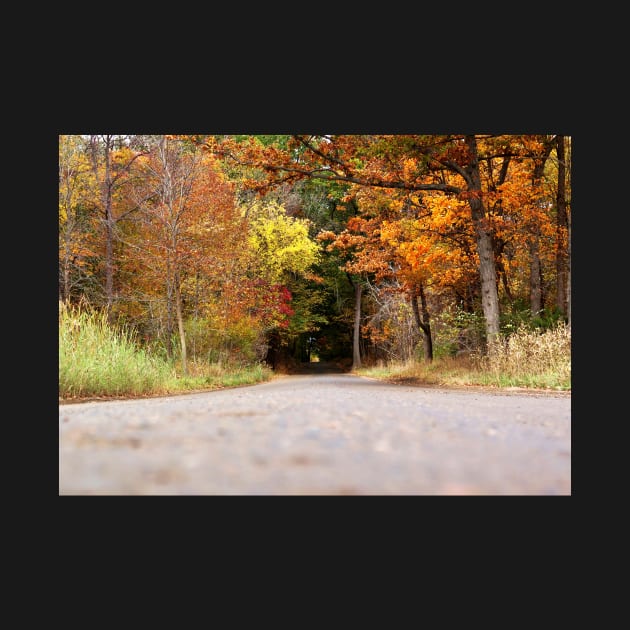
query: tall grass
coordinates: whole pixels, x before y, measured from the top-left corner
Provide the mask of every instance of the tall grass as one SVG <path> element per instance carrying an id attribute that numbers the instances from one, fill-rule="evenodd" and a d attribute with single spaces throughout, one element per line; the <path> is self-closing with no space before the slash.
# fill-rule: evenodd
<path id="1" fill-rule="evenodd" d="M 521 324 L 514 333 L 501 339 L 490 355 L 480 360 L 480 366 L 485 382 L 496 385 L 515 384 L 523 386 L 564 389 L 571 389 L 571 328 L 563 323 L 559 323 L 554 327 L 543 332 L 530 329 Z"/>
<path id="2" fill-rule="evenodd" d="M 59 396 L 62 400 L 100 396 L 122 396 L 155 395 L 256 383 L 270 378 L 271 370 L 259 364 L 232 367 L 215 364 L 191 363 L 188 377 L 178 374 L 178 365 L 140 347 L 131 331 L 124 327 L 114 327 L 108 324 L 106 314 L 83 307 L 66 306 L 60 302 L 59 317 Z"/>
<path id="3" fill-rule="evenodd" d="M 137 395 L 160 390 L 173 374 L 172 368 L 165 362 L 148 354 L 136 345 L 133 335 L 126 329 L 109 327 L 105 313 L 100 313 L 84 308 L 61 305 L 59 313 L 59 395 L 63 398 L 128 394 Z"/>
<path id="4" fill-rule="evenodd" d="M 403 363 L 382 364 L 357 370 L 358 374 L 386 380 L 404 381 L 438 385 L 483 385 L 501 387 L 522 387 L 542 389 L 571 390 L 571 328 L 561 323 L 547 331 L 533 330 L 520 326 L 515 333 L 502 337 L 490 356 L 441 357 L 430 363 L 411 360 Z"/>

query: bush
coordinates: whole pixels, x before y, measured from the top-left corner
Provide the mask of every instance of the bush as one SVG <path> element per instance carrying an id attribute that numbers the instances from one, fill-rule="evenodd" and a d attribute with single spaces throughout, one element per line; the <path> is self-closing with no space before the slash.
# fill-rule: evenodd
<path id="1" fill-rule="evenodd" d="M 456 306 L 454 309 L 447 309 L 435 317 L 432 325 L 433 331 L 433 346 L 435 358 L 482 353 L 485 347 L 485 327 L 483 315 L 475 312 L 471 313 Z"/>
<path id="2" fill-rule="evenodd" d="M 531 330 L 547 330 L 552 329 L 564 320 L 562 315 L 556 306 L 545 308 L 542 312 L 535 316 L 532 315 L 529 303 L 524 300 L 515 300 L 511 305 L 510 311 L 501 312 L 500 323 L 500 332 L 505 335 L 510 335 L 523 326 Z"/>
<path id="3" fill-rule="evenodd" d="M 489 355 L 481 360 L 483 368 L 496 375 L 512 377 L 524 377 L 529 375 L 548 376 L 553 375 L 555 379 L 570 384 L 571 364 L 571 328 L 561 321 L 554 327 L 546 330 L 538 329 L 531 330 L 528 325 L 522 323 L 512 335 L 502 336 Z"/>
<path id="4" fill-rule="evenodd" d="M 262 335 L 256 323 L 245 316 L 233 322 L 225 323 L 208 318 L 190 318 L 186 320 L 184 325 L 188 351 L 192 360 L 203 361 L 209 363 L 234 364 L 241 365 L 254 363 L 262 359 L 261 341 Z M 179 338 L 176 346 L 179 357 Z"/>

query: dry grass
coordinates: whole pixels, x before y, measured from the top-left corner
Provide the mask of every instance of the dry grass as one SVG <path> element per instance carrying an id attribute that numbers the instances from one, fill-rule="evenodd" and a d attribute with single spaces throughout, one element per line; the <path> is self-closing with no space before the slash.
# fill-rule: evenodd
<path id="1" fill-rule="evenodd" d="M 497 344 L 490 355 L 480 360 L 480 368 L 490 383 L 502 384 L 507 381 L 512 381 L 525 386 L 544 387 L 554 387 L 558 389 L 571 389 L 571 328 L 562 323 L 552 329 L 544 332 L 527 330 L 523 325 L 514 333 Z"/>
<path id="2" fill-rule="evenodd" d="M 571 391 L 571 329 L 562 323 L 555 328 L 543 332 L 522 327 L 508 337 L 502 339 L 489 357 L 457 357 L 439 358 L 430 363 L 413 361 L 362 368 L 356 372 L 362 375 L 391 381 L 450 386 L 479 385 L 502 387 L 517 387 L 536 388 Z"/>

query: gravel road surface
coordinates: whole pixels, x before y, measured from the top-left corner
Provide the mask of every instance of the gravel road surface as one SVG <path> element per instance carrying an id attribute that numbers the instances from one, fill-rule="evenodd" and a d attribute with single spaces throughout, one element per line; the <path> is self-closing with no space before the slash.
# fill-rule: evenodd
<path id="1" fill-rule="evenodd" d="M 59 405 L 59 495 L 571 495 L 571 395 L 505 393 L 416 387 L 390 384 L 347 374 L 289 375 L 260 385 L 160 398 Z"/>

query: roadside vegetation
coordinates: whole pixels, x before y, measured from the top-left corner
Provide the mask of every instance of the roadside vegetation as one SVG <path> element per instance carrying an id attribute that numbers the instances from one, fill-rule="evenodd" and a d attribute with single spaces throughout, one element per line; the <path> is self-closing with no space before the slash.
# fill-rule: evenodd
<path id="1" fill-rule="evenodd" d="M 431 363 L 413 359 L 355 369 L 355 374 L 395 382 L 448 386 L 486 386 L 503 388 L 516 387 L 567 391 L 571 391 L 571 328 L 563 323 L 559 323 L 549 330 L 531 329 L 522 324 L 513 334 L 502 336 L 494 352 L 488 355 L 474 353 L 461 357 L 447 356 L 437 357 Z"/>
<path id="2" fill-rule="evenodd" d="M 251 384 L 268 380 L 272 374 L 271 370 L 259 363 L 251 364 L 229 364 L 196 362 L 188 365 L 187 376 L 182 375 L 181 361 L 168 359 L 141 346 L 131 329 L 109 325 L 106 314 L 83 306 L 70 306 L 60 303 L 59 316 L 59 398 L 64 401 L 98 397 L 124 397 L 164 395 L 189 391 L 210 390 L 225 387 Z"/>
<path id="3" fill-rule="evenodd" d="M 557 134 L 335 135 L 246 135 L 92 134 L 59 136 L 59 340 L 60 398 L 148 396 L 255 383 L 279 374 L 296 372 L 315 359 L 355 373 L 424 384 L 538 388 L 570 391 L 571 257 L 571 137 Z"/>
<path id="4" fill-rule="evenodd" d="M 202 391 L 263 382 L 273 377 L 273 371 L 263 363 L 212 362 L 196 361 L 188 364 L 187 376 L 183 374 L 180 361 L 160 356 L 159 352 L 143 348 L 132 331 L 126 327 L 108 325 L 106 314 L 83 306 L 69 307 L 60 302 L 59 317 L 59 399 L 65 401 L 98 397 L 107 398 L 164 395 L 194 391 Z M 492 354 L 473 353 L 463 356 L 438 356 L 431 363 L 415 358 L 354 369 L 356 374 L 386 381 L 420 385 L 455 386 L 518 387 L 562 391 L 571 391 L 571 331 L 567 325 L 560 323 L 547 330 L 531 329 L 522 324 L 513 334 L 502 336 L 501 342 Z"/>

